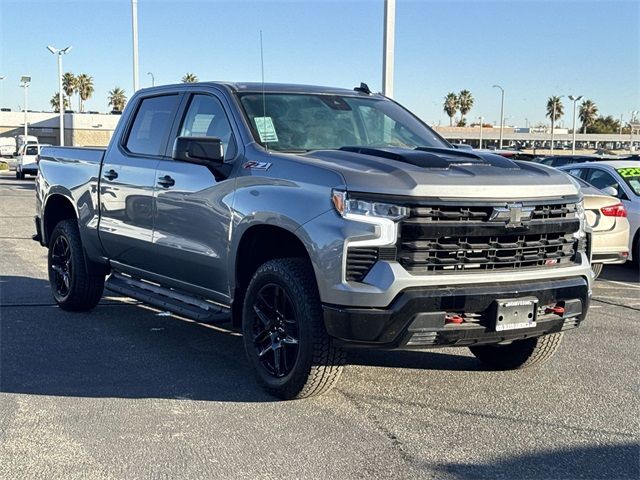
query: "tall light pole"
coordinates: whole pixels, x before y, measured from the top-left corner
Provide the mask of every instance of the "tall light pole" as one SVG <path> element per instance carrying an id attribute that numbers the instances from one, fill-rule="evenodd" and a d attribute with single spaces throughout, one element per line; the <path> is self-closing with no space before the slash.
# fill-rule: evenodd
<path id="1" fill-rule="evenodd" d="M 620 114 L 620 123 L 619 134 L 622 135 L 623 123 L 623 114 Z"/>
<path id="2" fill-rule="evenodd" d="M 554 140 L 555 124 L 556 110 L 557 102 L 554 101 L 553 104 L 552 116 L 551 121 L 551 140 L 550 151 L 550 155 L 553 155 L 554 147 Z M 562 95 L 558 97 L 558 101 L 560 100 L 559 99 L 564 97 L 564 95 Z"/>
<path id="3" fill-rule="evenodd" d="M 575 155 L 576 132 L 576 111 L 577 101 L 579 101 L 582 97 L 581 95 L 576 97 L 572 95 L 569 95 L 569 99 L 574 102 L 573 103 L 573 127 L 572 132 L 573 130 L 572 147 L 572 155 Z"/>
<path id="4" fill-rule="evenodd" d="M 73 47 L 69 46 L 63 49 L 57 49 L 51 46 L 47 46 L 47 48 L 52 54 L 57 55 L 58 62 L 58 76 L 59 98 L 59 122 L 60 142 L 60 146 L 64 146 L 64 113 L 65 109 L 64 104 L 64 100 L 62 86 L 62 56 L 70 51 L 70 49 Z"/>
<path id="5" fill-rule="evenodd" d="M 151 76 L 152 83 L 152 87 L 156 86 L 155 85 L 155 78 L 153 73 L 151 72 L 146 72 L 148 73 L 146 74 Z"/>
<path id="6" fill-rule="evenodd" d="M 384 27 L 383 50 L 383 67 L 382 90 L 384 96 L 393 97 L 393 84 L 394 62 L 394 49 L 395 27 L 395 0 L 384 0 Z"/>
<path id="7" fill-rule="evenodd" d="M 138 0 L 132 0 L 132 25 L 133 47 L 133 78 L 134 94 L 139 88 L 139 83 L 138 76 L 139 72 L 138 65 L 138 23 L 137 14 Z"/>
<path id="8" fill-rule="evenodd" d="M 630 112 L 630 119 L 629 123 L 630 131 L 630 146 L 629 150 L 631 154 L 632 153 L 634 152 L 633 142 L 634 128 L 634 124 L 636 124 L 637 120 L 636 116 L 640 112 L 637 110 Z"/>
<path id="9" fill-rule="evenodd" d="M 504 116 L 504 89 L 499 85 L 493 85 L 493 88 L 499 88 L 501 92 L 501 102 L 500 125 L 499 148 L 502 149 L 503 147 L 503 138 Z"/>
<path id="10" fill-rule="evenodd" d="M 0 107 L 2 106 L 3 90 L 4 81 L 6 77 L 4 76 L 0 76 Z"/>
<path id="11" fill-rule="evenodd" d="M 479 137 L 479 149 L 482 149 L 483 137 L 483 122 L 484 118 L 481 116 L 479 116 L 479 124 L 480 128 Z"/>
<path id="12" fill-rule="evenodd" d="M 20 85 L 24 90 L 24 130 L 25 144 L 27 140 L 28 130 L 28 88 L 30 84 L 31 80 L 31 76 L 22 75 L 20 81 Z"/>

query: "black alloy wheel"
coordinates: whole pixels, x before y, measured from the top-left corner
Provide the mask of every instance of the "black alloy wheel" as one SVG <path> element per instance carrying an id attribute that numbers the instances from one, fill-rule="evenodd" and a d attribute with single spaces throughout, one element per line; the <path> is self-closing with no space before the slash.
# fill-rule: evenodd
<path id="1" fill-rule="evenodd" d="M 299 330 L 293 303 L 287 293 L 280 285 L 270 283 L 263 286 L 256 296 L 253 306 L 252 341 L 262 367 L 272 376 L 276 378 L 282 378 L 291 372 L 295 365 L 299 354 Z"/>
<path id="2" fill-rule="evenodd" d="M 58 236 L 55 241 L 52 247 L 50 268 L 51 270 L 51 276 L 53 280 L 52 285 L 55 291 L 56 297 L 62 300 L 69 296 L 71 285 L 72 266 L 71 249 L 68 240 L 63 236 Z"/>

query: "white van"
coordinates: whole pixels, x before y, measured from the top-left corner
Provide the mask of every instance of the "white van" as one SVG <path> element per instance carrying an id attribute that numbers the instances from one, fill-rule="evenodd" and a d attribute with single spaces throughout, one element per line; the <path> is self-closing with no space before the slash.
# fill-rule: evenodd
<path id="1" fill-rule="evenodd" d="M 9 157 L 13 156 L 14 152 L 16 152 L 16 142 L 15 138 L 11 137 L 0 137 L 0 156 L 5 157 Z"/>
<path id="2" fill-rule="evenodd" d="M 51 146 L 48 144 L 36 144 L 26 143 L 22 148 L 18 155 L 16 166 L 16 179 L 24 179 L 26 175 L 37 175 L 38 169 L 38 160 L 37 158 L 40 153 L 41 148 L 45 146 Z"/>

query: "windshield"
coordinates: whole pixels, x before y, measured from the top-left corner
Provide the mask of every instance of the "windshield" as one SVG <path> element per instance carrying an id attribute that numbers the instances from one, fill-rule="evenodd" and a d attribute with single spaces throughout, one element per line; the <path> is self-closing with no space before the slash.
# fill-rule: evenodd
<path id="1" fill-rule="evenodd" d="M 26 155 L 37 155 L 38 153 L 38 147 L 36 146 L 28 146 L 26 149 Z"/>
<path id="2" fill-rule="evenodd" d="M 635 194 L 636 195 L 640 196 L 640 167 L 629 167 L 625 168 L 621 168 L 617 169 L 618 173 Z"/>
<path id="3" fill-rule="evenodd" d="M 451 148 L 449 144 L 433 131 L 400 106 L 391 101 L 379 98 L 373 98 L 319 94 L 299 94 L 269 93 L 264 95 L 260 93 L 249 93 L 240 95 L 240 100 L 256 141 L 274 150 L 287 152 L 294 152 L 324 149 L 338 149 L 345 146 L 400 147 L 410 148 L 423 147 Z"/>

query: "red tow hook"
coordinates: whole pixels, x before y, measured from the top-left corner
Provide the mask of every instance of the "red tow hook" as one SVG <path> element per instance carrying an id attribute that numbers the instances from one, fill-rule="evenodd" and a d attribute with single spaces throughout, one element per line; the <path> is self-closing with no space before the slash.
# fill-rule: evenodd
<path id="1" fill-rule="evenodd" d="M 562 306 L 555 305 L 557 306 L 551 307 L 546 307 L 545 312 L 545 314 L 553 313 L 557 315 L 562 316 L 565 312 L 565 308 Z"/>
<path id="2" fill-rule="evenodd" d="M 454 324 L 460 324 L 464 322 L 464 320 L 462 316 L 455 314 L 445 314 L 445 324 L 453 323 Z"/>

